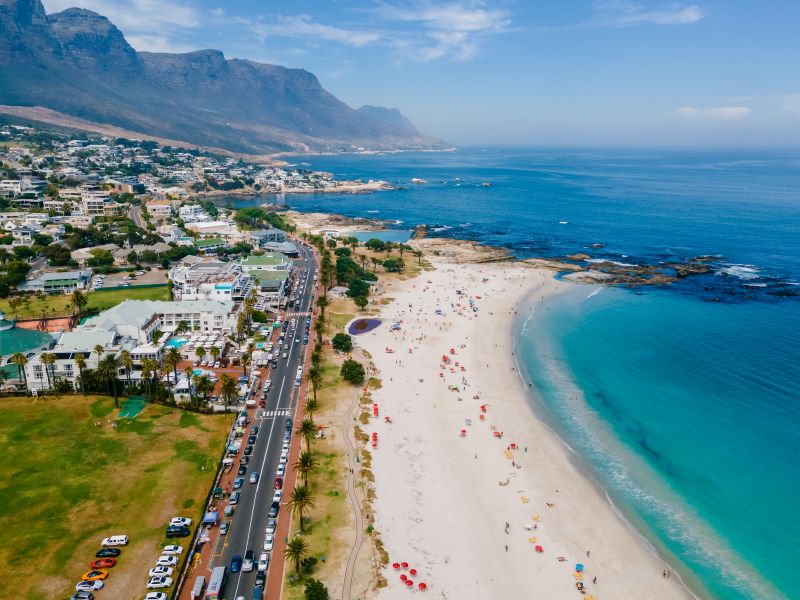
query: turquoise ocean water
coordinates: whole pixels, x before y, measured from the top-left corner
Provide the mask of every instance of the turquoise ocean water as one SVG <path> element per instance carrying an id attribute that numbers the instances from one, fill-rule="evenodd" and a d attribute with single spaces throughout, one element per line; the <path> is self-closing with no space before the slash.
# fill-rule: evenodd
<path id="1" fill-rule="evenodd" d="M 282 200 L 294 208 L 387 219 L 399 230 L 429 223 L 435 235 L 471 239 L 508 248 L 516 257 L 559 256 L 576 252 L 625 263 L 650 264 L 712 254 L 713 272 L 662 288 L 630 289 L 578 286 L 520 319 L 515 332 L 523 372 L 534 381 L 534 407 L 577 454 L 577 459 L 622 512 L 673 565 L 697 595 L 728 600 L 800 598 L 800 523 L 796 514 L 800 496 L 800 151 L 729 151 L 721 152 L 518 149 L 470 149 L 448 154 L 413 154 L 304 158 L 310 168 L 328 170 L 343 178 L 385 178 L 401 189 L 365 195 L 229 199 L 235 206 Z M 413 177 L 427 179 L 427 184 L 410 184 Z"/>

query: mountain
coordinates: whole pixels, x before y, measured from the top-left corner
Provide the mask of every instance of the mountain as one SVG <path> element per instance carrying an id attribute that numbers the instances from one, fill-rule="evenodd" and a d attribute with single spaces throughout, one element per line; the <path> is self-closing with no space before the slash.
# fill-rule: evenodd
<path id="1" fill-rule="evenodd" d="M 74 8 L 46 16 L 41 0 L 0 0 L 0 105 L 43 107 L 91 122 L 233 151 L 254 154 L 276 151 L 443 148 L 445 143 L 420 133 L 398 110 L 369 106 L 355 111 L 323 88 L 315 76 L 308 71 L 238 59 L 228 59 L 217 49 L 177 54 L 137 52 L 128 43 L 121 31 L 108 19 L 92 11 Z"/>
<path id="2" fill-rule="evenodd" d="M 378 106 L 365 105 L 358 109 L 358 112 L 370 118 L 383 122 L 410 133 L 419 134 L 419 132 L 413 124 L 396 108 L 389 108 Z"/>

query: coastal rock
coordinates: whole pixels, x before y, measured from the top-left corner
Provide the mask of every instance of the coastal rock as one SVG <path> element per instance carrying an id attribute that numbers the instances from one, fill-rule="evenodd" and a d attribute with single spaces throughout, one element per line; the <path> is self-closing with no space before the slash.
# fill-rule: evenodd
<path id="1" fill-rule="evenodd" d="M 567 255 L 565 258 L 576 261 L 587 261 L 591 258 L 588 254 L 578 253 L 576 254 Z"/>
<path id="2" fill-rule="evenodd" d="M 572 271 L 576 272 L 583 271 L 583 267 L 567 262 L 556 259 L 549 259 L 532 258 L 528 259 L 523 259 L 522 262 L 531 266 L 543 268 L 559 272 L 566 271 Z"/>
<path id="3" fill-rule="evenodd" d="M 443 257 L 454 263 L 486 263 L 510 260 L 511 256 L 507 250 L 483 245 L 475 242 L 445 238 L 427 238 L 411 240 L 410 245 L 414 248 L 420 250 L 424 253 Z"/>

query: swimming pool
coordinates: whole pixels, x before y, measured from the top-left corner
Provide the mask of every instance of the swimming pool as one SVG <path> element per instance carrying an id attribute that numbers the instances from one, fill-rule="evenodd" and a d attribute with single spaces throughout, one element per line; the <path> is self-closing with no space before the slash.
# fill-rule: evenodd
<path id="1" fill-rule="evenodd" d="M 176 338 L 172 337 L 166 342 L 166 346 L 173 348 L 179 348 L 188 342 L 188 340 L 184 338 Z"/>

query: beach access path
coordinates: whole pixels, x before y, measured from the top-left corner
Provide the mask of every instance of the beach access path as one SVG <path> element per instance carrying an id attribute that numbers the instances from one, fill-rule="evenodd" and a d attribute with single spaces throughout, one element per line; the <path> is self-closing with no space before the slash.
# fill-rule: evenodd
<path id="1" fill-rule="evenodd" d="M 583 584 L 587 598 L 598 600 L 678 599 L 691 597 L 676 577 L 663 578 L 665 565 L 615 511 L 601 490 L 577 469 L 565 444 L 532 412 L 514 361 L 511 332 L 518 304 L 528 294 L 532 311 L 537 302 L 571 284 L 554 280 L 553 272 L 516 263 L 453 264 L 432 256 L 433 269 L 409 280 L 389 283 L 385 296 L 393 299 L 380 310 L 384 323 L 374 331 L 355 338 L 357 344 L 371 353 L 383 386 L 372 394 L 381 414 L 363 429 L 368 434 L 378 433 L 378 447 L 372 448 L 376 498 L 374 505 L 375 525 L 389 554 L 388 585 L 377 592 L 380 599 L 406 598 L 410 592 L 400 574 L 412 579 L 415 590 L 422 581 L 435 598 L 466 599 L 511 598 L 573 599 L 580 596 L 575 588 Z M 408 568 L 394 569 L 394 563 L 408 562 Z M 389 330 L 392 322 L 401 323 L 398 331 Z M 576 574 L 576 564 L 583 564 L 583 574 Z"/>

